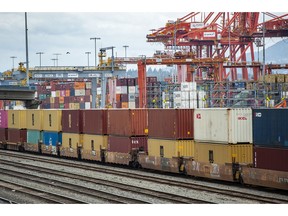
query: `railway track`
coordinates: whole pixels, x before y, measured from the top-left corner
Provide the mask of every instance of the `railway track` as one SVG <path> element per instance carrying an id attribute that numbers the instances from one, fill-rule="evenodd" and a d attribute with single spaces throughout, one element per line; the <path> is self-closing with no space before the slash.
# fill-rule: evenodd
<path id="1" fill-rule="evenodd" d="M 130 178 L 156 183 L 168 185 L 174 187 L 179 187 L 191 190 L 196 190 L 198 191 L 224 195 L 230 197 L 237 197 L 243 199 L 251 200 L 256 201 L 260 203 L 287 203 L 287 200 L 274 198 L 273 199 L 263 196 L 256 195 L 251 193 L 246 193 L 238 191 L 228 190 L 216 188 L 217 187 L 202 186 L 198 184 L 188 184 L 184 182 L 168 180 L 163 178 L 153 176 L 153 177 L 142 174 L 137 173 L 137 174 L 132 173 L 123 171 L 99 168 L 92 165 L 88 163 L 82 164 L 76 164 L 68 160 L 56 161 L 59 159 L 51 158 L 47 159 L 42 157 L 40 158 L 34 155 L 28 155 L 16 154 L 16 157 L 31 160 L 35 160 L 47 163 L 47 162 L 52 163 L 56 165 L 60 165 L 63 167 L 70 167 L 88 170 L 94 172 L 98 172 Z M 103 182 L 96 179 L 90 180 L 97 184 L 100 184 L 117 188 L 125 190 L 128 190 L 127 186 L 118 184 L 119 185 L 115 185 L 115 182 L 111 182 L 107 181 Z M 15 153 L 5 152 L 0 152 L 1 155 L 11 156 L 15 157 Z M 73 174 L 73 176 L 83 180 L 87 181 L 87 179 L 83 179 L 83 176 Z M 139 192 L 141 189 L 141 192 L 149 193 L 149 191 L 144 191 L 144 189 L 136 188 L 135 192 Z M 189 203 L 177 196 L 177 200 L 183 203 Z M 169 196 L 166 194 L 159 194 L 156 196 Z M 52 170 L 49 170 L 50 174 L 54 174 Z M 41 169 L 38 167 L 34 167 L 34 169 Z M 65 173 L 65 175 L 69 175 L 69 173 Z M 61 175 L 64 175 L 63 170 Z M 47 168 L 45 172 L 48 172 Z M 31 168 L 31 165 L 28 166 Z"/>

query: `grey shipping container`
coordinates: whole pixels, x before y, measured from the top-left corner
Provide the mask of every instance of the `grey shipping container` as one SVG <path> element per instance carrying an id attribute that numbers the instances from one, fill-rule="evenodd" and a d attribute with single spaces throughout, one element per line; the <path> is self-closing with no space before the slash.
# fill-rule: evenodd
<path id="1" fill-rule="evenodd" d="M 288 109 L 253 109 L 253 144 L 258 146 L 271 147 L 284 147 L 288 148 Z"/>

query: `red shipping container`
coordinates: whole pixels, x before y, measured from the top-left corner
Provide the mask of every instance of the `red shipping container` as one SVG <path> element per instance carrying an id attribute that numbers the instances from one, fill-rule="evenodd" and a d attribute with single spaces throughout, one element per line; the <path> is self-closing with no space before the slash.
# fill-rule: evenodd
<path id="1" fill-rule="evenodd" d="M 128 102 L 128 94 L 121 94 L 120 97 L 120 101 L 123 102 Z"/>
<path id="2" fill-rule="evenodd" d="M 140 136 L 147 135 L 148 123 L 148 113 L 147 109 L 109 109 L 108 112 L 108 127 L 107 127 L 109 136 L 110 135 L 129 136 Z"/>
<path id="3" fill-rule="evenodd" d="M 148 129 L 150 138 L 171 139 L 194 139 L 194 125 L 193 121 L 194 109 L 149 109 L 148 114 Z"/>
<path id="4" fill-rule="evenodd" d="M 130 153 L 133 149 L 137 150 L 136 149 L 147 152 L 147 145 L 148 147 L 147 141 L 147 137 L 131 137 L 113 136 L 109 136 L 108 139 L 108 151 L 111 152 L 126 153 Z"/>
<path id="5" fill-rule="evenodd" d="M 83 110 L 63 110 L 62 113 L 62 131 L 68 133 L 82 133 L 83 131 Z"/>
<path id="6" fill-rule="evenodd" d="M 0 142 L 7 141 L 8 135 L 8 129 L 6 128 L 0 128 Z"/>
<path id="7" fill-rule="evenodd" d="M 83 114 L 83 133 L 86 134 L 104 135 L 107 134 L 107 109 L 92 109 L 88 110 L 82 110 Z"/>
<path id="8" fill-rule="evenodd" d="M 270 170 L 283 171 L 288 172 L 288 149 L 286 148 L 277 148 L 257 147 L 256 146 L 253 148 L 254 166 L 255 168 L 266 169 Z"/>
<path id="9" fill-rule="evenodd" d="M 14 143 L 18 143 L 27 142 L 27 130 L 25 129 L 8 129 L 8 142 Z"/>

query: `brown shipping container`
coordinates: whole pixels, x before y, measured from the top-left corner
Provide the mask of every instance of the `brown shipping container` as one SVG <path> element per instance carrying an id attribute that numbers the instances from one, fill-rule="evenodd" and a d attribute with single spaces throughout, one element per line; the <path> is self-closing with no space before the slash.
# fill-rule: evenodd
<path id="1" fill-rule="evenodd" d="M 6 141 L 8 136 L 8 129 L 6 128 L 0 128 L 0 142 Z"/>
<path id="2" fill-rule="evenodd" d="M 253 148 L 254 166 L 256 168 L 265 169 L 279 171 L 283 171 L 288 172 L 288 149 L 286 148 L 275 148 L 259 147 L 255 147 Z"/>
<path id="3" fill-rule="evenodd" d="M 83 133 L 88 134 L 103 135 L 107 134 L 107 109 L 92 109 L 88 110 L 82 110 L 83 114 Z"/>
<path id="4" fill-rule="evenodd" d="M 171 139 L 194 139 L 194 126 L 193 119 L 194 109 L 149 109 L 148 114 L 148 135 L 150 138 Z"/>
<path id="5" fill-rule="evenodd" d="M 63 110 L 62 113 L 62 131 L 66 133 L 82 133 L 83 131 L 83 110 Z"/>
<path id="6" fill-rule="evenodd" d="M 8 129 L 8 142 L 14 143 L 18 143 L 27 142 L 27 130 L 25 129 Z"/>
<path id="7" fill-rule="evenodd" d="M 111 152 L 126 153 L 130 153 L 132 149 L 138 149 L 147 152 L 147 137 L 131 137 L 113 136 L 109 136 L 108 139 L 108 151 Z"/>
<path id="8" fill-rule="evenodd" d="M 109 136 L 110 135 L 129 136 L 140 136 L 147 135 L 148 124 L 147 117 L 148 112 L 147 109 L 109 109 L 108 112 L 108 127 L 107 127 Z"/>

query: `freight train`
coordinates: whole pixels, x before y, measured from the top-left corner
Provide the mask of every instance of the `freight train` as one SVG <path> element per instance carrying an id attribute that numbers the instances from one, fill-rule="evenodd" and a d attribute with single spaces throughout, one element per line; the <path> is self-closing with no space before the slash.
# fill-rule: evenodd
<path id="1" fill-rule="evenodd" d="M 19 151 L 36 152 L 47 155 L 56 155 L 60 157 L 97 161 L 105 163 L 111 163 L 194 176 L 279 189 L 288 190 L 288 130 L 287 126 L 288 114 L 288 109 L 214 108 L 205 108 L 201 109 L 91 109 L 87 110 L 75 109 L 0 110 L 0 148 Z"/>

